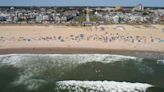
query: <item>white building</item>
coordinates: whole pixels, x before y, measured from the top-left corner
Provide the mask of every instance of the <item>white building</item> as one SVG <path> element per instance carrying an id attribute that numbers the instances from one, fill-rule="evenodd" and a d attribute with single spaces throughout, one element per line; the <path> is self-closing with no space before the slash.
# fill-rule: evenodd
<path id="1" fill-rule="evenodd" d="M 117 15 L 116 14 L 113 18 L 113 22 L 115 23 L 119 23 L 119 16 Z"/>
<path id="2" fill-rule="evenodd" d="M 144 6 L 141 4 L 137 4 L 139 5 L 135 6 L 133 10 L 136 11 L 134 10 L 140 11 L 144 11 Z"/>
<path id="3" fill-rule="evenodd" d="M 36 17 L 36 22 L 41 23 L 43 20 L 43 16 L 41 15 L 37 16 Z"/>

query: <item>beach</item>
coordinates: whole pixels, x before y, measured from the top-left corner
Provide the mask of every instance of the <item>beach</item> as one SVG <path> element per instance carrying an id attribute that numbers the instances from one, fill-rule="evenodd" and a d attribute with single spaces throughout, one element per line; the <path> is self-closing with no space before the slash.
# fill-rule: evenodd
<path id="1" fill-rule="evenodd" d="M 0 86 L 0 91 L 9 92 L 19 92 L 17 91 L 29 92 L 33 91 L 40 92 L 48 92 L 46 91 L 55 92 L 90 92 L 88 91 L 97 92 L 107 92 L 111 91 L 118 92 L 163 92 L 164 82 L 163 84 L 164 71 L 163 73 L 164 67 L 164 25 L 112 25 L 90 26 L 85 27 L 79 26 L 67 26 L 45 25 L 0 25 L 0 81 L 2 86 Z"/>
<path id="2" fill-rule="evenodd" d="M 67 26 L 45 25 L 0 25 L 0 53 L 3 54 L 8 53 L 6 54 L 13 53 L 81 53 L 108 53 L 116 51 L 123 51 L 121 52 L 128 51 L 132 51 L 137 52 L 135 51 L 144 52 L 154 52 L 163 53 L 164 51 L 164 26 L 162 25 L 129 25 L 117 24 L 115 25 L 111 25 L 89 26 L 85 27 L 79 26 Z"/>

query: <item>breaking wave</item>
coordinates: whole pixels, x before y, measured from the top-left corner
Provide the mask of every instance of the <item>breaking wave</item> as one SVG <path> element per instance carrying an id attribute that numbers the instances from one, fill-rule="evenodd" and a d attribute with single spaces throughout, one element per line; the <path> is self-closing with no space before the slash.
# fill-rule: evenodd
<path id="1" fill-rule="evenodd" d="M 146 92 L 146 89 L 150 87 L 151 87 L 153 86 L 148 84 L 142 83 L 135 83 L 123 82 L 107 81 L 77 81 L 72 80 L 68 81 L 61 81 L 57 82 L 57 90 L 60 92 L 67 90 L 69 92 Z"/>
<path id="2" fill-rule="evenodd" d="M 93 62 L 94 61 L 96 62 L 109 63 L 117 61 L 132 60 L 142 60 L 142 58 L 140 58 L 129 56 L 118 55 L 102 54 L 11 54 L 7 55 L 0 55 L 0 61 L 3 63 L 7 63 L 12 64 L 14 65 L 22 62 L 26 62 L 26 61 L 30 62 L 30 60 L 35 61 L 42 61 L 43 58 L 44 62 L 47 61 L 51 61 L 55 62 L 59 61 L 59 60 L 64 62 L 79 63 Z"/>
<path id="3" fill-rule="evenodd" d="M 157 60 L 157 63 L 160 64 L 164 64 L 164 60 Z"/>

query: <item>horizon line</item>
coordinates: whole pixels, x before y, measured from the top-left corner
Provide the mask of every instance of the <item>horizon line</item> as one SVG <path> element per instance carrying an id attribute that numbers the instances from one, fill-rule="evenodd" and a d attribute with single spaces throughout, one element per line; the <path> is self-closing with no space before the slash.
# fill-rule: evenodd
<path id="1" fill-rule="evenodd" d="M 0 7 L 115 7 L 118 5 L 114 6 L 109 6 L 105 5 L 101 6 L 87 5 L 81 6 L 83 5 L 76 5 L 78 6 L 74 5 L 63 6 L 61 5 L 53 5 L 55 6 L 49 5 L 51 6 L 44 5 L 38 6 L 40 5 L 0 5 Z M 150 7 L 154 8 L 152 7 L 157 8 L 155 7 L 159 8 L 157 7 L 161 8 L 164 8 L 163 6 L 143 6 L 146 7 Z M 133 6 L 123 6 L 119 5 L 122 7 L 135 7 L 135 5 Z"/>

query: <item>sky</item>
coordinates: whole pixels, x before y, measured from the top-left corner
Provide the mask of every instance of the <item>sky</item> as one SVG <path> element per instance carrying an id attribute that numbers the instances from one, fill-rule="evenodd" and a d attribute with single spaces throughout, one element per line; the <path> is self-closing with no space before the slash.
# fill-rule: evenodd
<path id="1" fill-rule="evenodd" d="M 134 6 L 140 3 L 141 3 L 145 6 L 151 6 L 160 7 L 164 7 L 164 0 L 0 0 L 0 6 L 114 6 L 118 5 L 123 6 Z"/>

